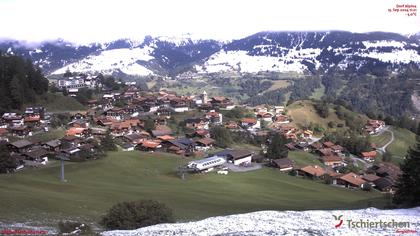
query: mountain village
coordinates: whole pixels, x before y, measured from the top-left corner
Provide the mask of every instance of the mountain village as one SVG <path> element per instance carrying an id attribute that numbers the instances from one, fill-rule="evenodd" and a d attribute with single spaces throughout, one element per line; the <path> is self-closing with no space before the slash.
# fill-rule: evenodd
<path id="1" fill-rule="evenodd" d="M 102 86 L 95 76 L 81 76 L 57 81 L 58 88 L 68 91 L 68 96 L 75 96 L 80 88 L 101 89 L 101 97 L 87 101 L 89 110 L 68 113 L 70 120 L 59 127 L 65 129 L 65 135 L 57 139 L 38 141 L 34 136 L 51 133 L 51 125 L 55 115 L 42 107 L 27 107 L 22 114 L 7 112 L 1 115 L 0 130 L 0 141 L 6 143 L 17 164 L 15 171 L 46 165 L 52 160 L 83 161 L 97 158 L 100 148 L 105 137 L 111 138 L 123 152 L 162 152 L 175 154 L 181 159 L 189 158 L 189 163 L 181 167 L 182 173 L 205 173 L 213 171 L 225 175 L 232 171 L 246 172 L 262 168 L 275 168 L 284 173 L 288 173 L 295 176 L 324 181 L 328 184 L 350 188 L 369 189 L 374 188 L 383 192 L 394 192 L 400 169 L 395 164 L 375 162 L 377 151 L 373 148 L 360 153 L 350 153 L 343 147 L 315 136 L 313 131 L 308 129 L 302 130 L 290 124 L 290 118 L 286 114 L 284 106 L 275 106 L 261 105 L 253 107 L 235 104 L 229 97 L 215 96 L 210 98 L 205 90 L 200 94 L 188 96 L 180 96 L 173 92 L 163 90 L 158 92 L 142 91 L 132 83 L 127 82 L 123 91 L 113 91 Z M 288 150 L 313 153 L 323 165 L 311 165 L 296 167 L 294 161 L 288 158 L 266 158 L 267 149 L 271 142 L 270 137 L 277 132 L 289 141 L 285 146 Z M 242 137 L 262 140 L 258 150 L 222 148 L 211 132 L 214 127 L 221 127 Z M 384 121 L 370 119 L 364 128 L 366 135 L 378 134 L 386 127 Z M 366 168 L 358 173 L 348 172 L 340 173 L 339 169 L 356 162 L 356 158 L 367 164 Z M 224 114 L 239 107 L 249 111 L 248 116 L 240 119 L 225 118 Z"/>

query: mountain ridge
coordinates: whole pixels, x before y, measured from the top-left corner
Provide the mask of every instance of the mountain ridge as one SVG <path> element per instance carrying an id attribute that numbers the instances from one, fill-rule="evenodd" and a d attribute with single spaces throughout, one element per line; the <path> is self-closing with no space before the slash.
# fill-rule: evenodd
<path id="1" fill-rule="evenodd" d="M 413 63 L 418 67 L 420 63 L 420 38 L 415 35 L 406 36 L 395 33 L 382 32 L 354 33 L 346 31 L 263 31 L 240 39 L 224 42 L 208 39 L 198 39 L 161 36 L 157 37 L 147 36 L 142 40 L 134 39 L 121 39 L 104 43 L 92 43 L 88 45 L 75 45 L 63 40 L 49 41 L 32 48 L 16 41 L 8 41 L 0 42 L 0 50 L 23 56 L 31 60 L 49 75 L 62 74 L 68 69 L 75 72 L 101 73 L 112 74 L 116 72 L 124 74 L 146 76 L 151 75 L 172 76 L 189 71 L 196 73 L 243 72 L 256 73 L 260 71 L 311 73 L 320 69 L 324 71 L 331 67 L 337 67 L 344 69 L 350 66 L 359 67 L 368 64 L 383 66 L 395 69 L 401 64 Z"/>

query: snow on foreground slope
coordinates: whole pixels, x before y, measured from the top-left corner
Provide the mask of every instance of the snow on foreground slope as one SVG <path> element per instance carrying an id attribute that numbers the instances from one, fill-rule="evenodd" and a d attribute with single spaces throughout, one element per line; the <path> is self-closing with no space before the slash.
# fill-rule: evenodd
<path id="1" fill-rule="evenodd" d="M 319 210 L 309 211 L 264 211 L 245 214 L 215 217 L 205 219 L 200 221 L 194 222 L 170 224 L 163 224 L 142 228 L 135 230 L 125 230 L 110 231 L 102 233 L 103 236 L 124 236 L 147 235 L 198 235 L 202 236 L 209 235 L 313 235 L 401 235 L 402 231 L 406 235 L 420 235 L 420 207 L 416 208 L 391 210 L 380 210 L 373 208 L 358 210 L 345 210 L 323 211 Z M 377 222 L 382 221 L 390 222 L 394 221 L 410 223 L 410 227 L 400 228 L 349 228 L 347 220 Z M 339 221 L 335 220 L 334 215 L 343 215 L 343 225 L 336 229 L 335 226 Z"/>

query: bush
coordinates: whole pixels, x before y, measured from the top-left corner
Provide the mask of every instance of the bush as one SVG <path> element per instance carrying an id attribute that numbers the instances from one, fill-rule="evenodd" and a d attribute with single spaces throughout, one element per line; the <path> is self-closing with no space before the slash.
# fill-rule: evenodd
<path id="1" fill-rule="evenodd" d="M 95 235 L 95 233 L 94 233 L 89 225 L 83 223 L 70 221 L 60 221 L 58 224 L 58 226 L 60 234 L 69 234 L 71 233 L 73 235 Z"/>
<path id="2" fill-rule="evenodd" d="M 140 200 L 142 201 L 125 202 L 119 203 L 110 208 L 107 213 L 101 220 L 100 224 L 104 226 L 105 228 L 110 230 L 119 229 L 127 230 L 140 228 L 161 223 L 169 223 L 174 221 L 172 210 L 164 204 L 157 201 L 151 200 Z"/>

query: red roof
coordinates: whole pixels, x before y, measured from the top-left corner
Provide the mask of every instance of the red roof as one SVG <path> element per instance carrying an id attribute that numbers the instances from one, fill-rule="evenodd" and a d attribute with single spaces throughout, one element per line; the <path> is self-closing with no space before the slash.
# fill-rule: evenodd
<path id="1" fill-rule="evenodd" d="M 36 116 L 28 116 L 24 118 L 24 121 L 27 122 L 36 122 L 40 121 L 40 116 L 38 115 L 34 115 Z"/>
<path id="2" fill-rule="evenodd" d="M 363 152 L 361 153 L 362 157 L 367 158 L 375 158 L 376 156 L 376 151 L 371 151 L 367 152 Z"/>
<path id="3" fill-rule="evenodd" d="M 66 131 L 66 135 L 68 136 L 79 135 L 83 133 L 86 129 L 87 128 L 79 128 L 73 127 Z"/>
<path id="4" fill-rule="evenodd" d="M 158 142 L 148 140 L 144 141 L 143 141 L 142 145 L 143 147 L 152 148 L 156 148 L 161 144 Z"/>
<path id="5" fill-rule="evenodd" d="M 242 123 L 246 123 L 253 124 L 257 123 L 257 120 L 254 118 L 244 118 L 240 121 L 242 121 Z"/>

